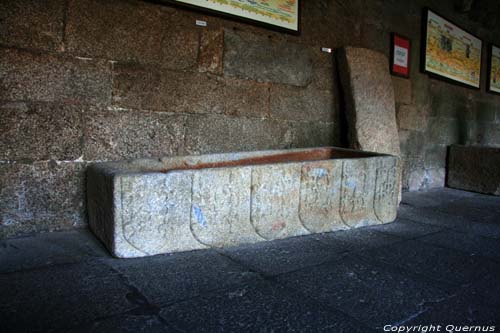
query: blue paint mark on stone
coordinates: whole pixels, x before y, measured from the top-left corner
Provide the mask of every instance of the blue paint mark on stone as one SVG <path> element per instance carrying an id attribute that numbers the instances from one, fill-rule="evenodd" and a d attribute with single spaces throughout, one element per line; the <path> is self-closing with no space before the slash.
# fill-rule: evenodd
<path id="1" fill-rule="evenodd" d="M 327 170 L 323 168 L 316 168 L 312 170 L 313 175 L 318 178 L 321 178 L 327 176 Z"/>
<path id="2" fill-rule="evenodd" d="M 354 189 L 356 186 L 356 181 L 352 180 L 347 180 L 346 182 L 346 186 L 350 188 L 350 189 Z"/>
<path id="3" fill-rule="evenodd" d="M 207 223 L 202 211 L 198 206 L 193 206 L 194 213 L 196 216 L 198 222 L 202 227 L 206 227 Z"/>

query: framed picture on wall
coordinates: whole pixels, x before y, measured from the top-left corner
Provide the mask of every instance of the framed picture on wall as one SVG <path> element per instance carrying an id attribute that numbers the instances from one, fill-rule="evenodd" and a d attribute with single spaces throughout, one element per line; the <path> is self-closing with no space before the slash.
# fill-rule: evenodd
<path id="1" fill-rule="evenodd" d="M 423 20 L 422 63 L 422 70 L 430 75 L 469 87 L 479 89 L 480 85 L 482 44 L 480 39 L 427 8 L 425 8 Z"/>
<path id="2" fill-rule="evenodd" d="M 500 94 L 500 48 L 494 45 L 490 45 L 488 55 L 488 66 L 487 91 L 495 93 Z"/>
<path id="3" fill-rule="evenodd" d="M 285 32 L 296 34 L 300 34 L 300 7 L 299 0 L 202 0 L 162 0 L 165 2 L 197 10 L 201 10 L 208 13 L 231 18 Z"/>
<path id="4" fill-rule="evenodd" d="M 403 36 L 395 33 L 391 33 L 391 41 L 390 64 L 391 68 L 390 69 L 392 75 L 400 76 L 405 78 L 409 78 L 410 68 L 410 61 L 411 43 L 410 39 Z"/>

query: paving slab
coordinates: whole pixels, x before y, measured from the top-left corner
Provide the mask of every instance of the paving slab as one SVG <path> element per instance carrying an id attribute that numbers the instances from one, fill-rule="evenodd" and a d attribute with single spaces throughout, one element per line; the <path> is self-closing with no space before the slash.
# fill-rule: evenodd
<path id="1" fill-rule="evenodd" d="M 414 314 L 414 317 L 404 323 L 405 326 L 420 325 L 440 325 L 443 332 L 448 325 L 460 326 L 481 325 L 481 326 L 498 325 L 500 318 L 500 309 L 483 305 L 479 303 L 472 302 L 471 299 L 463 295 L 455 295 L 437 302 L 424 304 L 421 312 Z"/>
<path id="2" fill-rule="evenodd" d="M 130 284 L 135 286 L 153 305 L 165 305 L 185 299 L 194 297 L 204 292 L 226 288 L 253 280 L 259 280 L 260 276 L 212 250 L 203 250 L 169 255 L 160 255 L 147 258 L 122 260 L 118 259 L 108 259 L 103 262 L 122 273 L 128 280 Z"/>
<path id="3" fill-rule="evenodd" d="M 126 297 L 132 291 L 123 281 L 121 277 L 109 268 L 96 263 L 79 263 L 77 264 L 67 264 L 8 274 L 0 274 L 0 320 L 2 328 L 5 332 L 44 331 L 54 330 L 58 331 L 100 318 L 128 311 L 137 306 Z"/>
<path id="4" fill-rule="evenodd" d="M 335 244 L 328 246 L 318 241 L 318 238 L 314 235 L 293 238 L 270 242 L 265 242 L 247 245 L 238 247 L 222 249 L 220 252 L 245 266 L 262 273 L 266 275 L 275 275 L 293 271 L 307 267 L 318 265 L 327 261 L 338 260 L 344 250 L 342 247 L 336 247 Z"/>
<path id="5" fill-rule="evenodd" d="M 4 273 L 64 263 L 72 263 L 99 257 L 107 257 L 108 255 L 104 248 L 88 230 L 72 231 L 40 234 L 33 237 L 16 238 L 14 239 L 0 240 L 0 273 Z"/>
<path id="6" fill-rule="evenodd" d="M 434 209 L 412 207 L 407 205 L 400 205 L 398 212 L 398 217 L 421 223 L 429 224 L 457 230 L 461 232 L 470 233 L 487 237 L 496 238 L 500 238 L 500 223 L 479 221 L 473 221 L 463 216 L 450 214 L 448 211 L 445 212 Z M 478 214 L 481 214 L 481 211 L 477 211 Z M 489 214 L 487 210 L 485 214 Z"/>
<path id="7" fill-rule="evenodd" d="M 469 233 L 465 233 L 449 230 L 446 230 L 426 236 L 419 239 L 419 241 L 429 243 L 438 246 L 455 250 L 473 255 L 478 255 L 486 257 L 494 258 L 498 260 L 500 259 L 500 240 L 485 237 Z"/>
<path id="8" fill-rule="evenodd" d="M 375 262 L 380 262 L 392 265 L 394 267 L 406 272 L 406 274 L 423 276 L 442 283 L 458 286 L 469 283 L 477 279 L 492 270 L 494 271 L 500 268 L 498 264 L 486 258 L 448 249 L 433 246 L 427 243 L 410 240 L 405 242 L 396 243 L 382 248 L 374 249 L 358 252 L 359 255 Z"/>
<path id="9" fill-rule="evenodd" d="M 440 231 L 444 228 L 437 226 L 415 222 L 408 220 L 402 218 L 398 218 L 397 220 L 391 223 L 381 225 L 371 226 L 368 230 L 380 232 L 399 237 L 408 239 L 412 239 L 421 237 L 426 235 L 435 233 Z"/>
<path id="10" fill-rule="evenodd" d="M 388 270 L 352 257 L 346 257 L 343 261 L 329 263 L 310 269 L 306 269 L 280 276 L 277 280 L 283 284 L 336 309 L 340 309 L 349 315 L 358 319 L 373 328 L 379 328 L 385 325 L 403 320 L 421 309 L 421 304 L 443 298 L 447 295 L 439 289 L 425 282 L 408 277 L 395 270 Z"/>
<path id="11" fill-rule="evenodd" d="M 478 196 L 477 193 L 469 192 L 465 191 L 446 188 L 438 188 L 434 189 L 431 189 L 424 192 L 415 191 L 413 192 L 407 192 L 403 193 L 402 202 L 403 204 L 407 204 L 416 207 L 436 207 L 446 203 L 455 201 L 461 199 L 465 198 L 470 199 Z"/>
<path id="12" fill-rule="evenodd" d="M 187 300 L 162 309 L 161 316 L 170 324 L 177 329 L 188 332 L 212 332 L 219 331 L 238 332 L 311 331 L 346 332 L 372 332 L 369 328 L 340 312 L 307 299 L 278 285 L 262 281 L 255 283 L 241 286 L 221 292 L 213 292 L 191 300 Z"/>
<path id="13" fill-rule="evenodd" d="M 170 332 L 174 330 L 165 324 L 163 320 L 158 315 L 140 315 L 126 314 L 98 320 L 85 325 L 80 325 L 79 327 L 75 327 L 68 330 L 65 332 L 72 333 L 96 333 L 100 332 L 105 333 L 110 333 L 117 332 L 124 333 L 128 332 L 133 333 L 139 332 L 150 333 Z"/>
<path id="14" fill-rule="evenodd" d="M 316 235 L 319 241 L 338 250 L 339 248 L 346 252 L 360 251 L 383 246 L 398 242 L 403 241 L 403 238 L 390 235 L 371 230 L 371 227 L 366 227 L 364 228 L 354 229 L 332 233 L 327 233 Z"/>
<path id="15" fill-rule="evenodd" d="M 481 303 L 496 308 L 500 308 L 500 300 L 498 296 L 500 293 L 500 270 L 493 271 L 493 270 L 483 276 L 464 287 L 464 294 L 471 299 L 479 299 Z M 500 314 L 500 312 L 500 311 L 496 313 Z"/>

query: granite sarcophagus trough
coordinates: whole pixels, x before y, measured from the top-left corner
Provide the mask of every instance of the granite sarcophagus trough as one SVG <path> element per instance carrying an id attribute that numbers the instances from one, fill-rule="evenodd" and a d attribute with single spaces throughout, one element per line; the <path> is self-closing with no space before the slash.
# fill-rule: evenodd
<path id="1" fill-rule="evenodd" d="M 191 156 L 98 163 L 89 166 L 87 174 L 87 196 L 90 228 L 116 257 L 137 257 L 179 251 L 236 245 L 390 222 L 396 218 L 400 185 L 400 162 L 399 157 L 331 147 Z"/>

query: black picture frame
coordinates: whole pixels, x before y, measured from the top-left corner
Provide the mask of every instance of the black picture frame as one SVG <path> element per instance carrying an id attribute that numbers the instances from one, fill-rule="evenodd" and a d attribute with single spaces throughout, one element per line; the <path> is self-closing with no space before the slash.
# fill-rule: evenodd
<path id="1" fill-rule="evenodd" d="M 200 13 L 227 19 L 237 22 L 245 23 L 275 31 L 289 34 L 297 36 L 301 35 L 301 8 L 302 0 L 297 0 L 297 6 L 298 10 L 297 15 L 298 15 L 297 22 L 297 30 L 294 30 L 285 28 L 271 24 L 243 17 L 243 16 L 234 15 L 200 6 L 198 6 L 180 2 L 176 0 L 151 0 L 156 3 L 167 4 L 175 7 L 192 10 Z"/>
<path id="2" fill-rule="evenodd" d="M 494 44 L 489 44 L 488 48 L 487 57 L 487 78 L 486 91 L 489 93 L 500 95 L 499 91 L 492 90 L 491 85 L 492 64 L 493 47 L 500 49 L 500 47 Z"/>
<path id="3" fill-rule="evenodd" d="M 410 78 L 411 64 L 411 49 L 412 45 L 411 43 L 411 39 L 403 35 L 393 32 L 390 35 L 391 40 L 390 45 L 390 71 L 391 75 L 409 79 Z M 396 37 L 407 40 L 409 45 L 408 50 L 408 74 L 406 75 L 403 74 L 398 72 L 394 72 L 393 68 L 394 66 L 394 55 L 395 39 Z"/>
<path id="4" fill-rule="evenodd" d="M 483 40 L 468 30 L 463 28 L 456 24 L 451 20 L 437 12 L 432 10 L 428 7 L 424 7 L 422 13 L 421 36 L 420 64 L 420 71 L 428 75 L 432 78 L 471 89 L 477 90 L 481 90 L 481 77 L 483 70 L 483 63 L 482 59 L 484 44 Z M 429 71 L 426 69 L 427 57 L 427 28 L 428 16 L 429 12 L 433 12 L 432 13 L 472 36 L 479 40 L 481 44 L 480 64 L 478 86 L 473 85 L 453 79 L 435 72 Z"/>

